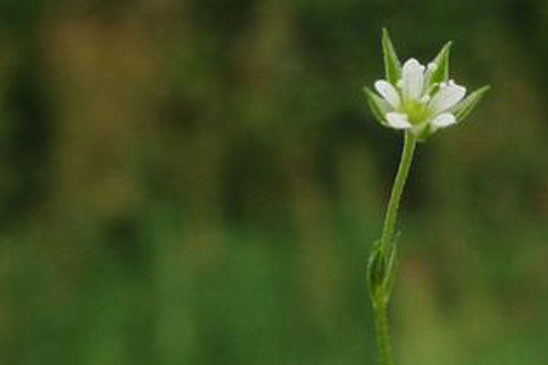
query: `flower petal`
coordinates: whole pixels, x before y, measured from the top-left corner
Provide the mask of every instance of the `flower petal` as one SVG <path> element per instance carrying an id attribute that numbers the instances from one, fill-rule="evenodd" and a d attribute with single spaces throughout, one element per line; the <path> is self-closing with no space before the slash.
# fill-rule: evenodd
<path id="1" fill-rule="evenodd" d="M 402 74 L 402 83 L 401 85 L 404 97 L 409 100 L 413 100 L 418 99 L 421 95 L 423 89 L 424 81 L 424 73 L 425 67 L 419 63 L 416 59 L 412 58 L 404 63 Z"/>
<path id="2" fill-rule="evenodd" d="M 392 128 L 399 129 L 406 129 L 411 127 L 412 126 L 409 121 L 408 118 L 407 114 L 403 113 L 394 112 L 390 112 L 386 114 L 386 119 L 388 123 Z"/>
<path id="3" fill-rule="evenodd" d="M 436 128 L 444 128 L 456 123 L 456 119 L 454 115 L 450 113 L 443 113 L 439 115 L 431 122 L 431 125 L 435 127 Z"/>
<path id="4" fill-rule="evenodd" d="M 397 91 L 393 85 L 388 82 L 384 80 L 380 80 L 375 83 L 375 88 L 382 97 L 395 109 L 399 108 L 401 101 L 400 97 Z"/>
<path id="5" fill-rule="evenodd" d="M 462 86 L 456 85 L 452 79 L 447 84 L 443 84 L 440 89 L 433 97 L 430 103 L 430 110 L 434 113 L 439 113 L 447 110 L 454 106 L 462 100 L 466 93 L 466 88 Z"/>

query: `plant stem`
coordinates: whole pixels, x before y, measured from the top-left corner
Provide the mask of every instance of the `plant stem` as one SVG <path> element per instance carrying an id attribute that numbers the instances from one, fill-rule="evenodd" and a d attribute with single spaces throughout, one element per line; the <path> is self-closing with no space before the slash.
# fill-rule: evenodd
<path id="1" fill-rule="evenodd" d="M 412 162 L 416 143 L 416 137 L 406 131 L 401 158 L 389 201 L 385 218 L 381 240 L 381 251 L 383 255 L 389 255 L 393 250 L 394 241 L 393 238 L 399 205 Z M 377 302 L 373 301 L 373 305 L 375 314 L 377 337 L 377 342 L 381 365 L 393 365 L 390 342 L 388 316 L 388 304 L 392 286 L 384 286 L 384 292 L 381 300 Z"/>
<path id="2" fill-rule="evenodd" d="M 393 238 L 398 209 L 401 197 L 408 175 L 413 158 L 416 142 L 416 137 L 406 131 L 402 153 L 399 166 L 392 190 L 386 213 L 381 240 L 382 247 L 385 252 L 389 244 L 393 243 Z"/>
<path id="3" fill-rule="evenodd" d="M 394 365 L 392 357 L 390 341 L 388 320 L 388 316 L 387 305 L 382 305 L 375 308 L 375 320 L 377 335 L 377 342 L 379 353 L 380 361 L 382 365 Z"/>

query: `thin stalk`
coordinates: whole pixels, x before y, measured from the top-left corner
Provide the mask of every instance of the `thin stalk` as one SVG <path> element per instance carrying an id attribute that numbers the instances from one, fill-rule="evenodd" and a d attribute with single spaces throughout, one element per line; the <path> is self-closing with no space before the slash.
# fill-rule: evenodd
<path id="1" fill-rule="evenodd" d="M 375 320 L 377 335 L 377 342 L 379 353 L 380 361 L 382 365 L 392 365 L 394 364 L 392 356 L 390 341 L 389 331 L 388 316 L 387 305 L 381 305 L 375 309 Z"/>
<path id="2" fill-rule="evenodd" d="M 414 152 L 416 145 L 416 137 L 406 131 L 401 158 L 389 201 L 385 218 L 381 240 L 381 251 L 383 255 L 387 255 L 392 251 L 394 243 L 393 239 L 398 210 L 401 198 L 413 159 Z M 381 365 L 393 365 L 393 361 L 390 343 L 388 316 L 388 298 L 390 297 L 391 285 L 384 287 L 383 297 L 380 302 L 373 303 L 376 323 L 377 341 Z"/>
<path id="3" fill-rule="evenodd" d="M 416 144 L 416 137 L 410 133 L 406 132 L 404 141 L 404 145 L 397 173 L 392 190 L 386 213 L 381 240 L 382 246 L 385 251 L 393 240 L 395 225 L 397 218 L 397 214 L 401 198 L 409 172 L 413 157 Z"/>

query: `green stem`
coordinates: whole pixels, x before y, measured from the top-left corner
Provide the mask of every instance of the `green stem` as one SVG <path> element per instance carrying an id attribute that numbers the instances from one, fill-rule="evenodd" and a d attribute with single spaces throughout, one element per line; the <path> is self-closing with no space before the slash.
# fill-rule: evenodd
<path id="1" fill-rule="evenodd" d="M 388 245 L 392 243 L 400 200 L 409 172 L 413 157 L 416 144 L 416 137 L 408 132 L 405 135 L 404 145 L 399 166 L 392 190 L 386 213 L 381 240 L 381 244 L 385 253 Z"/>
<path id="2" fill-rule="evenodd" d="M 405 135 L 404 144 L 400 162 L 388 205 L 381 239 L 381 251 L 383 255 L 388 255 L 392 252 L 393 238 L 399 205 L 412 162 L 417 138 L 408 132 Z M 380 357 L 381 365 L 393 365 L 390 342 L 388 316 L 388 298 L 390 297 L 391 285 L 383 287 L 383 297 L 380 302 L 373 303 L 375 313 L 377 337 L 377 343 Z"/>
<path id="3" fill-rule="evenodd" d="M 393 365 L 394 363 L 392 358 L 390 342 L 388 319 L 388 313 L 386 304 L 375 308 L 377 339 L 380 360 L 382 365 Z"/>

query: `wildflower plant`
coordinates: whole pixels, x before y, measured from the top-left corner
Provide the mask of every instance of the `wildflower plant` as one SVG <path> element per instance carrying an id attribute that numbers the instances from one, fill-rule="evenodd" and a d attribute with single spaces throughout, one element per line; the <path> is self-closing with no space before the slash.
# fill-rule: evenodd
<path id="1" fill-rule="evenodd" d="M 404 144 L 400 162 L 386 212 L 381 238 L 373 244 L 369 259 L 367 271 L 370 296 L 375 314 L 377 338 L 381 365 L 393 365 L 390 344 L 388 322 L 388 305 L 394 281 L 397 262 L 397 252 L 395 226 L 399 204 L 411 165 L 417 142 L 425 141 L 439 130 L 459 123 L 466 118 L 488 90 L 489 86 L 482 87 L 466 96 L 468 90 L 449 78 L 449 56 L 452 42 L 448 42 L 431 62 L 424 66 L 414 58 L 409 58 L 402 66 L 391 41 L 387 30 L 383 28 L 382 41 L 385 69 L 385 78 L 375 82 L 374 91 L 367 87 L 364 88 L 368 103 L 374 116 L 382 126 L 404 131 Z"/>

